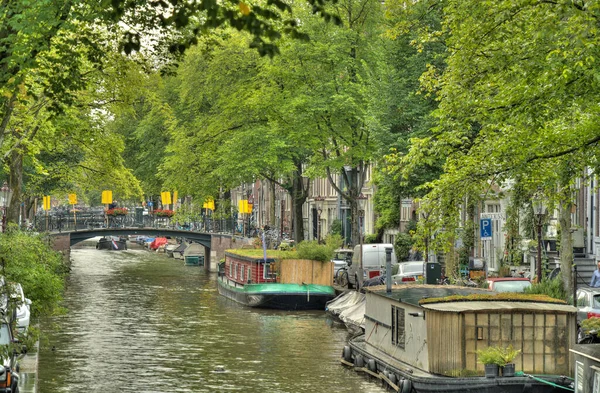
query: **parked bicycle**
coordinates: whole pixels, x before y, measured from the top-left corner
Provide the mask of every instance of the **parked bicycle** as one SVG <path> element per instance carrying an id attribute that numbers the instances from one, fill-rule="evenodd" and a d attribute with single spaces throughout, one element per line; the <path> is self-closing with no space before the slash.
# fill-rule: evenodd
<path id="1" fill-rule="evenodd" d="M 342 267 L 336 271 L 336 273 L 334 277 L 334 280 L 336 284 L 342 287 L 347 287 L 348 283 L 348 274 L 347 267 Z"/>

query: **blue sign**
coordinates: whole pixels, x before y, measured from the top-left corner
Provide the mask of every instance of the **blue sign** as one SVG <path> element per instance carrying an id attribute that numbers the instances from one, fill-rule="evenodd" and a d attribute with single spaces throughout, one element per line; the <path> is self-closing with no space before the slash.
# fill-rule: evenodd
<path id="1" fill-rule="evenodd" d="M 148 202 L 148 207 L 153 207 L 153 202 L 149 201 L 151 202 Z"/>
<path id="2" fill-rule="evenodd" d="M 492 219 L 490 218 L 483 218 L 481 219 L 480 220 L 480 239 L 483 240 L 492 240 Z"/>

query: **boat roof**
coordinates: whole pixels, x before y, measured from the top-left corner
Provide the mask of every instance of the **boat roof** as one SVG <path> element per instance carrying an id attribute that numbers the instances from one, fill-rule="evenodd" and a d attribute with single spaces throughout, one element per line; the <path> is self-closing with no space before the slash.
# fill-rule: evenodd
<path id="1" fill-rule="evenodd" d="M 386 293 L 386 286 L 364 287 L 365 291 L 370 292 L 400 302 L 424 308 L 425 309 L 446 312 L 495 311 L 500 311 L 504 310 L 509 311 L 521 310 L 534 311 L 556 311 L 560 313 L 573 313 L 577 311 L 576 307 L 564 304 L 517 300 L 512 301 L 504 300 L 477 300 L 455 301 L 431 303 L 419 304 L 419 301 L 424 298 L 441 298 L 454 295 L 459 295 L 464 296 L 474 294 L 484 294 L 493 295 L 499 293 L 488 289 L 446 285 L 404 284 L 402 285 L 393 285 L 391 293 Z"/>
<path id="2" fill-rule="evenodd" d="M 554 311 L 560 313 L 574 313 L 578 310 L 574 306 L 551 303 L 516 301 L 462 301 L 458 302 L 450 302 L 423 304 L 422 307 L 426 309 L 445 312 L 453 312 L 486 311 L 500 311 L 504 310 L 509 311 L 523 310 L 524 311 Z"/>
<path id="3" fill-rule="evenodd" d="M 411 304 L 416 306 L 420 306 L 419 301 L 424 298 L 439 298 L 454 295 L 487 294 L 493 294 L 497 292 L 482 288 L 475 288 L 450 285 L 436 285 L 414 284 L 404 284 L 400 285 L 392 285 L 392 293 L 387 293 L 385 286 L 364 287 L 365 291 L 371 292 L 400 302 Z"/>

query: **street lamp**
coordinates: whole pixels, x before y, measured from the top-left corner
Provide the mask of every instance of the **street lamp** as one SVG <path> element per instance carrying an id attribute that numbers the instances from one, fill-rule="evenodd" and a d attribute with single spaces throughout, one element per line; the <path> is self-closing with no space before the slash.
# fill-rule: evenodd
<path id="1" fill-rule="evenodd" d="M 533 199 L 532 204 L 533 212 L 536 217 L 537 237 L 537 253 L 536 268 L 537 282 L 540 283 L 542 279 L 542 263 L 541 259 L 542 237 L 542 228 L 543 218 L 546 213 L 546 207 L 543 201 L 539 195 L 535 195 Z"/>
<path id="2" fill-rule="evenodd" d="M 8 185 L 6 181 L 5 181 L 0 189 L 0 205 L 2 208 L 2 232 L 5 232 L 6 228 L 6 213 L 11 201 L 12 197 L 13 191 Z"/>
<path id="3" fill-rule="evenodd" d="M 314 198 L 314 201 L 317 213 L 317 240 L 319 244 L 321 241 L 321 216 L 323 209 L 324 199 L 326 198 L 319 196 Z"/>
<path id="4" fill-rule="evenodd" d="M 361 193 L 357 198 L 358 211 L 359 219 L 359 234 L 358 232 L 359 240 L 359 272 L 360 287 L 362 287 L 362 282 L 364 274 L 363 269 L 363 235 L 364 219 L 366 202 L 367 198 Z"/>

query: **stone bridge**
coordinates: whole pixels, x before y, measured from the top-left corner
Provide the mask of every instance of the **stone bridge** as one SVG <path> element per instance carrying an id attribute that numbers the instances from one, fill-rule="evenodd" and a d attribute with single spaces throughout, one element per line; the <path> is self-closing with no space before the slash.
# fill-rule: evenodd
<path id="1" fill-rule="evenodd" d="M 219 260 L 224 258 L 224 251 L 228 249 L 241 248 L 244 244 L 248 244 L 249 239 L 229 234 L 209 233 L 196 232 L 172 229 L 148 228 L 99 228 L 95 229 L 81 230 L 67 232 L 51 233 L 49 235 L 52 240 L 53 248 L 67 257 L 69 256 L 71 246 L 88 239 L 101 236 L 129 236 L 127 235 L 158 237 L 181 238 L 189 242 L 199 243 L 205 247 L 205 269 L 209 271 L 216 271 L 216 267 Z"/>

